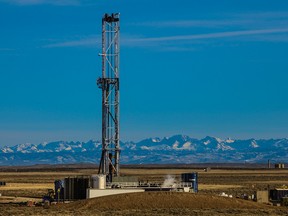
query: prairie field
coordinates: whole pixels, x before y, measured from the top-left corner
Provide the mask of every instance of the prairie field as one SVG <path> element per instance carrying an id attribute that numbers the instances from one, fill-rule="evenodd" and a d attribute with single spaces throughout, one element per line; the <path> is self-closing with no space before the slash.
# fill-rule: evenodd
<path id="1" fill-rule="evenodd" d="M 203 169 L 184 167 L 172 168 L 166 167 L 155 167 L 151 168 L 143 167 L 126 167 L 121 170 L 121 175 L 128 176 L 137 176 L 139 181 L 146 182 L 163 183 L 167 176 L 173 177 L 179 181 L 181 173 L 194 172 L 198 172 L 199 184 L 199 194 L 168 192 L 150 192 L 103 197 L 86 200 L 77 201 L 66 204 L 59 204 L 48 207 L 50 208 L 36 207 L 27 207 L 24 203 L 29 200 L 36 201 L 40 201 L 43 195 L 46 194 L 48 189 L 53 189 L 53 184 L 56 179 L 63 179 L 70 176 L 89 175 L 97 173 L 97 169 L 93 168 L 84 169 L 83 167 L 62 169 L 55 168 L 49 169 L 27 169 L 23 168 L 14 170 L 8 169 L 1 169 L 0 174 L 0 181 L 5 181 L 7 186 L 0 186 L 0 215 L 287 215 L 288 211 L 287 207 L 277 207 L 266 204 L 262 204 L 249 200 L 245 200 L 235 197 L 241 197 L 242 194 L 252 195 L 254 191 L 278 187 L 283 187 L 283 185 L 288 185 L 288 170 L 284 169 L 235 169 L 231 168 L 219 169 L 212 169 L 206 173 Z M 233 196 L 233 198 L 220 197 L 219 194 L 223 192 Z"/>

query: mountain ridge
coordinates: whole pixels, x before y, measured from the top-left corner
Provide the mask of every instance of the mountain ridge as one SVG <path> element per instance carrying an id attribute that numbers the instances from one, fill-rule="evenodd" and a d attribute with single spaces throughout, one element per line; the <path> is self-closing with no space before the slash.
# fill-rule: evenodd
<path id="1" fill-rule="evenodd" d="M 276 139 L 250 139 L 240 140 L 228 138 L 223 140 L 215 137 L 207 136 L 201 139 L 192 138 L 186 135 L 179 134 L 169 137 L 160 138 L 158 137 L 145 139 L 138 142 L 120 142 L 121 152 L 120 161 L 124 164 L 147 164 L 152 163 L 159 164 L 172 163 L 176 164 L 181 163 L 185 164 L 194 163 L 211 163 L 215 162 L 220 163 L 252 163 L 267 162 L 267 159 L 282 162 L 288 159 L 288 138 Z M 21 165 L 46 164 L 90 163 L 98 163 L 100 159 L 102 145 L 100 141 L 94 140 L 90 140 L 86 142 L 75 141 L 61 141 L 45 142 L 38 144 L 25 143 L 12 146 L 5 146 L 0 149 L 0 165 Z"/>

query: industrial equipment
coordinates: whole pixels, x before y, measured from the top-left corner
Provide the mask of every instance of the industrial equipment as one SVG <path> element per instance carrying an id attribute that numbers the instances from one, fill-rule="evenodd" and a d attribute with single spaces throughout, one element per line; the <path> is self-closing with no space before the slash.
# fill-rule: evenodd
<path id="1" fill-rule="evenodd" d="M 113 176 L 119 176 L 120 143 L 119 136 L 119 32 L 120 28 L 119 23 L 119 13 L 113 13 L 110 15 L 106 13 L 102 19 L 102 53 L 98 55 L 102 56 L 102 77 L 97 80 L 97 84 L 100 89 L 102 89 L 102 153 L 98 173 L 106 176 L 107 182 L 111 182 Z"/>
<path id="2" fill-rule="evenodd" d="M 71 201 L 75 200 L 86 199 L 86 196 L 87 188 L 90 188 L 90 177 L 86 176 L 78 176 L 74 177 L 68 177 L 64 179 L 64 198 L 65 202 L 67 200 Z"/>
<path id="3" fill-rule="evenodd" d="M 55 195 L 55 200 L 58 202 L 64 202 L 64 189 L 65 181 L 63 180 L 56 180 L 54 181 Z"/>
<path id="4" fill-rule="evenodd" d="M 46 194 L 42 197 L 43 203 L 48 202 L 50 203 L 54 201 L 55 195 L 55 193 L 53 189 L 48 189 L 47 194 Z"/>

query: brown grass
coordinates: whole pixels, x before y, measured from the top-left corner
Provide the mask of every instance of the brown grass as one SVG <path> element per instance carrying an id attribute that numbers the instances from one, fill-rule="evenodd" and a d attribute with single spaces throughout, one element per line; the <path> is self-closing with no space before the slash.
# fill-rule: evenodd
<path id="1" fill-rule="evenodd" d="M 144 193 L 124 194 L 119 195 L 96 198 L 88 200 L 77 201 L 69 204 L 60 204 L 55 206 L 51 206 L 48 210 L 41 207 L 29 207 L 8 205 L 8 208 L 0 204 L 0 215 L 8 215 L 12 213 L 16 215 L 78 215 L 149 215 L 210 215 L 221 215 L 225 216 L 232 215 L 241 215 L 245 216 L 252 215 L 258 216 L 267 215 L 287 215 L 287 209 L 260 204 L 250 201 L 213 196 L 187 193 L 167 192 L 148 192 Z"/>
<path id="2" fill-rule="evenodd" d="M 46 189 L 53 188 L 54 186 L 54 184 L 50 183 L 19 183 L 7 183 L 5 187 L 1 187 L 2 192 L 3 191 L 16 190 L 21 190 L 42 189 Z"/>
<path id="3" fill-rule="evenodd" d="M 168 174 L 174 176 L 179 179 L 181 173 L 198 171 L 199 175 L 199 194 L 152 193 L 124 195 L 110 197 L 106 197 L 83 201 L 76 202 L 68 205 L 53 206 L 47 210 L 40 207 L 34 207 L 30 208 L 13 204 L 0 204 L 0 216 L 5 215 L 77 215 L 158 215 L 231 215 L 287 215 L 287 208 L 275 208 L 249 201 L 245 201 L 238 199 L 231 199 L 214 196 L 223 192 L 234 195 L 233 197 L 239 196 L 244 193 L 251 194 L 256 190 L 262 190 L 268 188 L 278 187 L 288 183 L 288 170 L 277 170 L 273 169 L 267 170 L 233 170 L 213 169 L 209 172 L 205 172 L 201 169 L 147 169 L 130 169 L 126 168 L 121 170 L 121 175 L 132 176 L 137 176 L 141 181 L 145 181 L 162 183 Z M 69 176 L 96 174 L 97 170 L 93 169 L 82 169 L 76 170 L 74 169 L 70 171 L 45 171 L 25 172 L 25 170 L 20 172 L 0 172 L 0 181 L 6 181 L 8 186 L 0 186 L 0 193 L 4 196 L 11 196 L 10 200 L 16 197 L 41 197 L 46 193 L 48 188 L 53 188 L 54 179 L 62 179 Z"/>

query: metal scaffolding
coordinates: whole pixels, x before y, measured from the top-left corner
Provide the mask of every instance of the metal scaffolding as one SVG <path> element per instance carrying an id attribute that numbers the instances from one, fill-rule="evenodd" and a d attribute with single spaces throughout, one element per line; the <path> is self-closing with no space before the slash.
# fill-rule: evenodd
<path id="1" fill-rule="evenodd" d="M 119 13 L 105 14 L 102 19 L 102 53 L 100 54 L 102 57 L 102 77 L 97 80 L 98 87 L 102 89 L 102 153 L 98 173 L 103 174 L 107 176 L 107 181 L 111 182 L 113 176 L 119 176 L 120 141 L 119 138 L 119 32 L 120 28 L 119 23 Z"/>

